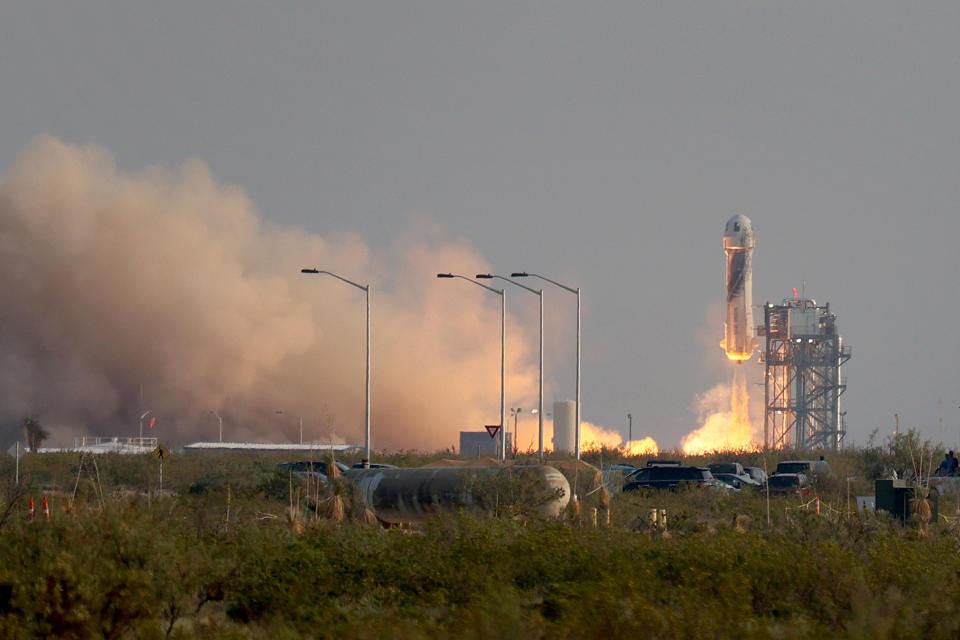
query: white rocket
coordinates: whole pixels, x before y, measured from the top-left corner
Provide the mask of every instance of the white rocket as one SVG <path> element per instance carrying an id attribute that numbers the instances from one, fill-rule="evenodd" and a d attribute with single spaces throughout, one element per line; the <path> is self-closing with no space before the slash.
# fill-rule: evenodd
<path id="1" fill-rule="evenodd" d="M 752 305 L 752 257 L 755 240 L 751 222 L 748 218 L 742 215 L 735 215 L 727 221 L 724 232 L 723 241 L 726 260 L 726 310 L 724 347 L 728 359 L 739 362 L 751 359 L 755 345 Z"/>

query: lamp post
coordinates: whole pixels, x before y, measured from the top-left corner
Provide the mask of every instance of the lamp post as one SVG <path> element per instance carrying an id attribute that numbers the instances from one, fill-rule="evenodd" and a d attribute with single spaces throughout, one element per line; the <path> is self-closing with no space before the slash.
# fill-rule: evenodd
<path id="1" fill-rule="evenodd" d="M 504 289 L 496 289 L 485 285 L 467 277 L 450 273 L 438 273 L 436 278 L 460 278 L 494 293 L 501 297 L 501 357 L 500 380 L 500 448 L 499 456 L 501 460 L 506 460 L 505 427 L 505 303 L 506 295 Z"/>
<path id="2" fill-rule="evenodd" d="M 363 467 L 368 469 L 371 455 L 370 442 L 371 437 L 370 416 L 370 382 L 371 378 L 370 305 L 370 284 L 362 285 L 331 272 L 322 270 L 305 268 L 300 273 L 311 274 L 323 274 L 331 276 L 340 280 L 365 292 L 366 312 L 366 332 L 365 397 L 365 456 L 363 462 Z"/>
<path id="3" fill-rule="evenodd" d="M 576 342 L 576 412 L 575 420 L 576 422 L 575 431 L 575 457 L 580 460 L 581 428 L 581 295 L 579 287 L 575 288 L 570 287 L 538 274 L 523 272 L 513 272 L 510 277 L 533 277 L 541 279 L 576 295 L 577 301 Z"/>
<path id="4" fill-rule="evenodd" d="M 302 415 L 298 416 L 299 426 L 299 442 L 302 446 L 303 442 L 303 424 Z M 282 410 L 276 410 L 277 415 L 286 413 Z"/>
<path id="5" fill-rule="evenodd" d="M 510 408 L 511 416 L 514 420 L 513 454 L 515 458 L 518 450 L 518 431 L 517 424 L 519 415 L 524 412 L 523 408 Z M 530 410 L 530 413 L 536 414 L 538 410 Z"/>
<path id="6" fill-rule="evenodd" d="M 219 442 L 221 443 L 223 442 L 222 437 L 222 418 L 215 410 L 210 410 L 209 413 L 213 415 L 218 419 L 219 431 Z"/>
<path id="7" fill-rule="evenodd" d="M 142 426 L 143 420 L 149 413 L 150 415 L 150 411 L 148 408 L 139 418 L 139 439 L 138 446 L 142 447 L 143 445 Z"/>
<path id="8" fill-rule="evenodd" d="M 482 279 L 500 279 L 510 283 L 538 296 L 539 298 L 539 378 L 538 401 L 538 411 L 539 429 L 538 433 L 539 443 L 539 459 L 542 463 L 544 458 L 543 437 L 543 351 L 544 347 L 543 326 L 543 291 L 531 288 L 502 276 L 491 274 L 477 274 L 475 278 Z"/>

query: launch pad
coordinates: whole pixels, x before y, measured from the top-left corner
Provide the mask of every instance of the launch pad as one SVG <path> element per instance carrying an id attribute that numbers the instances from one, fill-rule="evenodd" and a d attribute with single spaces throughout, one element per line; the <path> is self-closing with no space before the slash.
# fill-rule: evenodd
<path id="1" fill-rule="evenodd" d="M 830 312 L 829 303 L 819 307 L 813 299 L 786 299 L 780 305 L 764 304 L 764 324 L 757 329 L 758 335 L 766 336 L 766 348 L 761 354 L 761 361 L 765 366 L 764 447 L 778 449 L 790 446 L 801 448 L 823 447 L 836 450 L 841 445 L 846 432 L 845 413 L 840 408 L 840 397 L 846 389 L 846 381 L 841 375 L 841 366 L 851 358 L 850 347 L 842 345 L 842 338 L 837 332 L 836 315 Z"/>

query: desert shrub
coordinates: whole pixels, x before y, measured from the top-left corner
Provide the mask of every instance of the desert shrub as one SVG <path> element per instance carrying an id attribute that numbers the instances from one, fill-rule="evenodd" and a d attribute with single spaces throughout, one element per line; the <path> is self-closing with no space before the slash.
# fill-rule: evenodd
<path id="1" fill-rule="evenodd" d="M 772 499 L 768 525 L 765 495 L 758 493 L 722 494 L 710 491 L 636 492 L 613 496 L 609 528 L 522 516 L 519 510 L 503 509 L 491 516 L 443 515 L 419 527 L 382 528 L 349 521 L 337 527 L 322 519 L 292 524 L 286 514 L 290 496 L 290 475 L 276 473 L 276 460 L 227 455 L 213 458 L 178 456 L 168 466 L 174 493 L 161 496 L 138 488 L 124 497 L 80 491 L 69 513 L 65 495 L 53 496 L 53 520 L 26 522 L 24 498 L 47 481 L 72 488 L 78 467 L 76 457 L 38 459 L 30 474 L 46 479 L 20 489 L 0 484 L 0 513 L 14 505 L 0 531 L 0 637 L 60 637 L 449 637 L 706 637 L 950 637 L 960 632 L 960 543 L 949 527 L 910 528 L 882 516 L 837 513 L 841 501 L 818 517 L 795 498 Z M 155 468 L 156 461 L 146 457 L 137 462 L 98 460 L 103 483 L 122 483 Z M 667 511 L 667 535 L 644 526 L 650 508 Z M 857 452 L 842 452 L 829 460 L 836 470 L 856 467 Z M 501 498 L 520 487 L 499 487 Z"/>

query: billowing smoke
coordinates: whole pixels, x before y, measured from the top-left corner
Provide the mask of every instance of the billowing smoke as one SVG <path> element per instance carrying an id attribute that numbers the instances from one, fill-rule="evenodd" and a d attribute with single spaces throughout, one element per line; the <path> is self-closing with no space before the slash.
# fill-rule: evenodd
<path id="1" fill-rule="evenodd" d="M 729 386 L 725 384 L 719 384 L 697 398 L 696 405 L 701 426 L 684 437 L 681 446 L 684 453 L 694 455 L 716 451 L 754 449 L 762 438 L 753 425 L 750 415 L 750 400 L 745 372 L 742 365 L 734 366 L 732 382 Z"/>
<path id="2" fill-rule="evenodd" d="M 656 455 L 660 449 L 652 437 L 644 437 L 639 440 L 628 441 L 619 433 L 584 421 L 581 426 L 582 434 L 582 450 L 604 447 L 611 448 L 622 448 L 627 455 Z"/>
<path id="3" fill-rule="evenodd" d="M 656 441 L 651 437 L 643 437 L 638 440 L 629 441 L 617 432 L 592 423 L 588 421 L 581 420 L 581 451 L 589 451 L 605 447 L 609 449 L 623 449 L 626 455 L 656 455 L 659 451 L 659 447 Z M 539 426 L 536 416 L 526 416 L 518 421 L 516 442 L 518 450 L 523 453 L 536 453 L 538 449 L 538 432 Z M 554 430 L 552 420 L 545 420 L 544 425 L 544 446 L 546 451 L 552 451 Z"/>
<path id="4" fill-rule="evenodd" d="M 224 440 L 297 441 L 301 415 L 305 441 L 363 441 L 364 337 L 364 292 L 329 277 L 300 275 L 300 267 L 317 267 L 372 286 L 373 449 L 438 449 L 456 443 L 458 431 L 495 423 L 499 415 L 499 300 L 464 281 L 437 281 L 438 270 L 472 274 L 490 269 L 483 257 L 465 241 L 448 241 L 426 224 L 412 230 L 389 247 L 374 251 L 357 235 L 320 236 L 264 222 L 247 196 L 238 188 L 218 184 L 202 161 L 189 161 L 173 173 L 155 167 L 132 175 L 119 170 L 106 150 L 93 146 L 76 147 L 43 136 L 26 147 L 0 183 L 0 423 L 6 444 L 18 436 L 22 417 L 32 413 L 51 433 L 50 444 L 69 445 L 77 435 L 136 435 L 138 415 L 148 409 L 158 422 L 150 434 L 172 444 L 217 438 L 216 410 L 224 419 Z M 508 338 L 507 384 L 511 397 L 528 401 L 535 395 L 536 376 L 525 337 L 515 330 Z"/>

